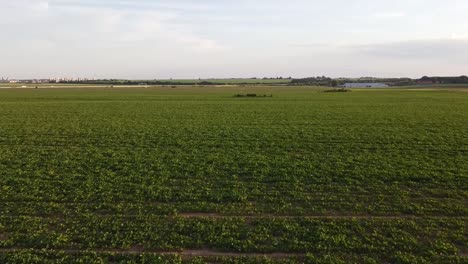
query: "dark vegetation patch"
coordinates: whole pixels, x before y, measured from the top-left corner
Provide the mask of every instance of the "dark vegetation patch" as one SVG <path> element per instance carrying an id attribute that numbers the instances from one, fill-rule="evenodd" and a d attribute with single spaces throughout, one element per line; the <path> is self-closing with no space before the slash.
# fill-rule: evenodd
<path id="1" fill-rule="evenodd" d="M 273 97 L 273 95 L 271 94 L 255 94 L 249 93 L 251 94 L 235 94 L 234 97 L 264 97 L 262 98 L 269 97 Z"/>
<path id="2" fill-rule="evenodd" d="M 324 91 L 324 92 L 331 93 L 342 93 L 351 92 L 351 90 L 350 89 L 340 88 L 338 89 L 332 89 Z"/>

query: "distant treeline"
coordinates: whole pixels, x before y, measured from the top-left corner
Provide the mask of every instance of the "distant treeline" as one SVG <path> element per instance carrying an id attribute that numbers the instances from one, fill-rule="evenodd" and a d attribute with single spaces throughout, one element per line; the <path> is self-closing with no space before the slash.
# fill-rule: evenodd
<path id="1" fill-rule="evenodd" d="M 201 80 L 128 80 L 108 79 L 96 80 L 74 81 L 61 81 L 58 83 L 75 84 L 102 85 L 129 85 L 127 86 L 147 85 L 151 86 L 156 85 L 186 85 L 190 86 L 197 85 L 207 86 L 212 85 L 245 85 L 266 84 L 270 85 L 279 84 L 288 84 L 292 79 L 274 78 L 264 78 L 262 79 L 221 79 Z"/>
<path id="2" fill-rule="evenodd" d="M 467 84 L 468 82 L 468 78 L 467 76 L 451 77 L 432 77 L 424 76 L 418 81 L 424 83 L 429 83 L 431 82 L 435 84 Z"/>
<path id="3" fill-rule="evenodd" d="M 258 79 L 254 78 L 250 79 L 210 79 L 209 81 L 205 80 L 143 80 L 145 81 L 111 79 L 76 81 L 61 81 L 58 83 L 77 84 L 102 85 L 126 85 L 130 86 L 145 85 L 199 85 L 205 86 L 214 85 L 256 85 L 282 85 L 305 86 L 329 86 L 333 87 L 348 83 L 383 83 L 392 86 L 408 86 L 417 85 L 440 84 L 468 84 L 468 76 L 450 77 L 431 77 L 425 76 L 419 79 L 403 78 L 376 78 L 372 77 L 350 78 L 338 78 L 334 79 L 326 76 L 318 76 L 298 79 L 284 78 L 268 78 Z"/>
<path id="4" fill-rule="evenodd" d="M 372 77 L 350 78 L 341 78 L 333 79 L 329 77 L 320 76 L 318 77 L 311 77 L 299 79 L 295 79 L 291 81 L 291 85 L 299 85 L 322 86 L 336 86 L 341 85 L 347 83 L 383 83 L 392 86 L 407 86 L 423 84 L 468 84 L 468 76 L 450 77 L 429 77 L 425 76 L 419 79 L 403 78 L 376 78 Z"/>
<path id="5" fill-rule="evenodd" d="M 102 85 L 127 85 L 131 86 L 144 85 L 216 85 L 217 83 L 210 82 L 204 81 L 200 82 L 194 81 L 156 81 L 158 80 L 150 81 L 143 81 L 121 80 L 116 80 L 110 79 L 108 80 L 99 80 L 77 81 L 60 81 L 59 83 L 75 84 L 79 84 Z"/>
<path id="6" fill-rule="evenodd" d="M 291 81 L 291 85 L 299 85 L 318 86 L 335 86 L 339 83 L 337 81 L 332 79 L 333 78 L 323 76 L 320 76 L 316 77 L 311 77 L 299 79 L 294 79 Z"/>

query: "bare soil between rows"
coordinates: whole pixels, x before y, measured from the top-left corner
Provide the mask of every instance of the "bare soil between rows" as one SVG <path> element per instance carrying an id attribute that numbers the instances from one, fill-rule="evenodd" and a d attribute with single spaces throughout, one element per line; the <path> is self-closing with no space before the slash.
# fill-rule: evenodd
<path id="1" fill-rule="evenodd" d="M 305 257 L 306 253 L 286 253 L 282 252 L 264 253 L 250 253 L 228 252 L 224 252 L 205 249 L 194 250 L 168 251 L 147 250 L 136 248 L 132 248 L 134 249 L 124 250 L 116 249 L 112 250 L 108 249 L 63 249 L 51 250 L 49 251 L 62 252 L 69 254 L 74 254 L 91 253 L 89 252 L 104 254 L 123 254 L 134 255 L 145 254 L 168 255 L 179 255 L 185 257 L 266 257 L 276 259 L 286 258 L 293 257 Z M 0 253 L 13 253 L 27 250 L 40 251 L 39 249 L 13 248 L 8 249 L 0 249 Z"/>
<path id="2" fill-rule="evenodd" d="M 305 257 L 307 253 L 287 253 L 283 252 L 263 253 L 253 253 L 225 252 L 206 249 L 190 249 L 178 251 L 168 251 L 146 250 L 139 248 L 133 248 L 128 250 L 114 249 L 64 249 L 48 250 L 54 252 L 63 252 L 67 254 L 82 254 L 89 253 L 108 254 L 112 255 L 116 254 L 121 255 L 138 255 L 143 254 L 166 255 L 178 255 L 185 258 L 202 257 L 264 257 L 272 259 L 301 258 Z M 14 253 L 24 251 L 42 251 L 39 249 L 13 248 L 0 248 L 0 254 L 5 253 Z M 468 258 L 468 252 L 462 251 L 458 255 L 464 258 Z"/>
<path id="3" fill-rule="evenodd" d="M 460 215 L 410 215 L 406 214 L 384 215 L 360 214 L 328 214 L 306 215 L 293 214 L 289 215 L 271 213 L 249 214 L 241 215 L 243 214 L 230 214 L 212 213 L 190 212 L 182 212 L 174 214 L 146 214 L 153 216 L 172 218 L 177 218 L 177 217 L 190 219 L 191 218 L 207 218 L 218 219 L 237 218 L 251 220 L 266 218 L 277 219 L 296 219 L 300 218 L 304 219 L 341 220 L 350 220 L 354 219 L 361 220 L 389 220 L 412 219 L 443 219 L 447 218 L 452 219 L 466 219 L 468 216 Z M 64 218 L 64 215 L 52 215 L 30 214 L 18 214 L 16 215 L 1 215 L 4 217 L 28 217 L 51 218 Z M 93 214 L 98 217 L 113 217 L 134 218 L 146 215 L 132 214 L 121 214 L 99 213 Z"/>
<path id="4" fill-rule="evenodd" d="M 421 218 L 420 216 L 410 215 L 337 215 L 291 215 L 271 214 L 249 215 L 226 215 L 215 213 L 205 213 L 188 212 L 184 213 L 180 213 L 175 216 L 186 218 L 243 218 L 247 219 L 268 218 L 275 218 L 282 219 L 295 218 L 318 219 L 404 219 Z"/>

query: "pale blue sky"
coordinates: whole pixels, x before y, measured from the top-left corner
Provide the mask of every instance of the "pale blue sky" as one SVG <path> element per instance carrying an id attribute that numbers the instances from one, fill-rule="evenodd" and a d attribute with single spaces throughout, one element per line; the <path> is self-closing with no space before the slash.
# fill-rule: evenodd
<path id="1" fill-rule="evenodd" d="M 299 77 L 325 75 L 334 77 L 385 76 L 460 75 L 468 73 L 468 0 L 329 0 L 325 1 L 305 0 L 132 0 L 0 0 L 0 48 L 2 52 L 0 64 L 0 76 L 16 78 L 64 77 L 127 78 L 180 78 L 288 76 Z"/>

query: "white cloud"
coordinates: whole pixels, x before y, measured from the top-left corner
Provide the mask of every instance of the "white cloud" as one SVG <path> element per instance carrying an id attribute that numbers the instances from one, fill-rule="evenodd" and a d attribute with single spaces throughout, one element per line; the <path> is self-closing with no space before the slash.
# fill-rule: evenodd
<path id="1" fill-rule="evenodd" d="M 11 76 L 40 77 L 64 74 L 68 75 L 141 78 L 148 77 L 196 77 L 203 74 L 207 77 L 291 75 L 297 76 L 320 75 L 401 75 L 422 74 L 431 69 L 437 74 L 465 72 L 468 67 L 467 43 L 468 19 L 462 14 L 468 7 L 468 0 L 446 0 L 450 3 L 433 0 L 408 0 L 382 1 L 360 0 L 345 1 L 339 0 L 318 1 L 308 0 L 257 0 L 220 1 L 215 0 L 0 0 L 1 13 L 0 18 L 0 50 L 7 54 L 2 57 L 0 72 Z"/>
<path id="2" fill-rule="evenodd" d="M 468 39 L 464 38 L 456 39 L 446 38 L 448 39 L 433 39 L 417 40 L 388 43 L 372 44 L 353 46 L 349 47 L 353 51 L 365 55 L 377 58 L 388 58 L 403 61 L 410 61 L 431 62 L 435 63 L 439 62 L 458 63 L 462 63 L 466 64 L 468 60 Z"/>
<path id="3" fill-rule="evenodd" d="M 406 16 L 406 14 L 402 12 L 390 12 L 388 13 L 378 13 L 372 14 L 372 17 L 376 18 L 387 19 L 397 18 L 401 18 Z"/>
<path id="4" fill-rule="evenodd" d="M 52 42 L 58 47 L 74 45 L 87 46 L 85 45 L 106 46 L 139 45 L 146 47 L 149 41 L 165 44 L 167 49 L 174 51 L 177 47 L 201 52 L 221 51 L 224 47 L 215 40 L 206 36 L 199 35 L 191 24 L 177 22 L 185 17 L 176 10 L 163 10 L 151 8 L 144 9 L 138 8 L 118 8 L 114 2 L 102 2 L 98 5 L 94 2 L 70 1 L 18 0 L 12 1 L 0 0 L 0 4 L 3 10 L 0 19 L 0 25 L 4 26 L 3 33 L 12 35 L 9 40 L 22 37 L 18 34 L 29 35 L 29 40 L 35 42 Z M 133 2 L 123 1 L 119 4 L 129 5 Z M 35 39 L 37 35 L 39 39 Z"/>
<path id="5" fill-rule="evenodd" d="M 37 11 L 41 12 L 48 11 L 49 9 L 49 2 L 47 1 L 38 1 L 35 5 L 34 7 Z"/>
<path id="6" fill-rule="evenodd" d="M 461 33 L 463 34 L 457 33 L 452 33 L 450 37 L 451 39 L 458 40 L 468 40 L 468 33 Z"/>
<path id="7" fill-rule="evenodd" d="M 17 0 L 13 1 L 7 0 L 0 0 L 1 11 L 0 20 L 0 25 L 2 24 L 8 26 L 10 26 L 27 23 L 32 21 L 46 18 L 48 13 L 49 7 L 49 2 L 42 0 Z"/>
<path id="8" fill-rule="evenodd" d="M 69 3 L 66 5 L 51 5 L 51 15 L 56 25 L 53 30 L 56 42 L 64 38 L 69 40 L 78 39 L 96 40 L 96 42 L 107 43 L 110 45 L 122 45 L 129 44 L 133 45 L 150 41 L 161 43 L 166 43 L 170 47 L 179 46 L 204 52 L 218 50 L 222 48 L 215 40 L 197 35 L 189 25 L 180 25 L 175 22 L 181 17 L 177 12 L 172 11 L 121 9 L 113 7 L 99 6 L 75 5 Z"/>

